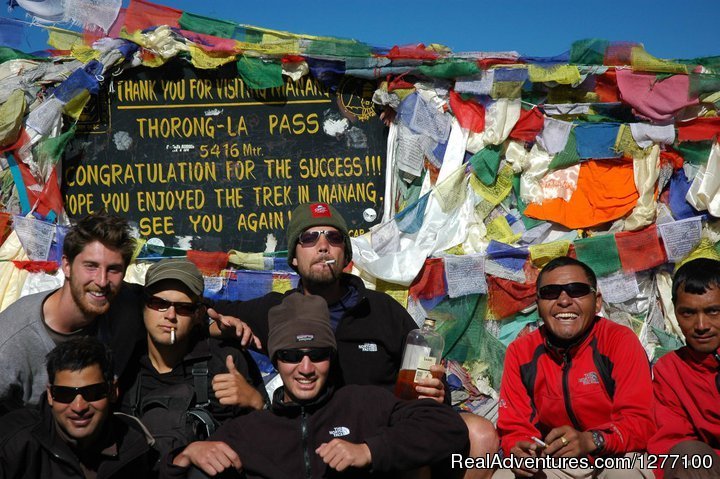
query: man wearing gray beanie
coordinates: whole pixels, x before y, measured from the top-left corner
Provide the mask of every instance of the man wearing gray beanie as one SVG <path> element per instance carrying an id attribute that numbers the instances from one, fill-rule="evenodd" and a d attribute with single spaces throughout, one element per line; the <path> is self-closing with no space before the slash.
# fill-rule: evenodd
<path id="1" fill-rule="evenodd" d="M 194 442 L 178 453 L 170 454 L 163 463 L 163 477 L 186 477 L 192 464 L 212 476 L 228 469 L 242 470 L 247 478 L 335 477 L 336 472 L 346 471 L 353 478 L 395 478 L 401 473 L 450 459 L 451 455 L 466 452 L 468 445 L 467 429 L 463 421 L 449 406 L 427 399 L 403 401 L 381 387 L 352 385 L 336 389 L 331 371 L 336 360 L 336 340 L 332 330 L 326 301 L 318 296 L 292 293 L 269 311 L 269 327 L 268 350 L 284 384 L 275 391 L 271 409 L 236 418 L 225 424 L 207 441 Z M 462 469 L 446 472 L 443 477 L 463 474 Z"/>

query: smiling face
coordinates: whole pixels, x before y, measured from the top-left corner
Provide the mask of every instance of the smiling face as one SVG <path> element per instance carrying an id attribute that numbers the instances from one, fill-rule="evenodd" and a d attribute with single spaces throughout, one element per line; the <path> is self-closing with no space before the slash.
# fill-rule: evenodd
<path id="1" fill-rule="evenodd" d="M 108 248 L 98 241 L 87 244 L 81 252 L 70 262 L 64 255 L 61 263 L 73 301 L 84 315 L 92 317 L 106 313 L 110 306 L 110 302 L 120 289 L 125 272 L 125 265 L 121 251 Z"/>
<path id="2" fill-rule="evenodd" d="M 677 290 L 674 307 L 678 323 L 686 339 L 687 346 L 696 351 L 703 353 L 715 353 L 720 347 L 720 289 L 715 286 L 706 287 L 704 294 L 694 294 L 686 292 L 682 286 Z"/>
<path id="3" fill-rule="evenodd" d="M 557 299 L 537 299 L 538 311 L 548 329 L 558 338 L 564 340 L 572 340 L 582 335 L 590 326 L 594 318 L 600 311 L 602 304 L 601 294 L 593 292 L 575 299 L 568 295 L 567 291 L 562 291 Z M 585 272 L 579 265 L 567 265 L 558 267 L 543 274 L 538 289 L 545 285 L 556 284 L 564 285 L 571 283 L 581 283 L 590 284 Z"/>
<path id="4" fill-rule="evenodd" d="M 293 263 L 304 283 L 304 284 L 325 285 L 335 283 L 340 276 L 345 265 L 345 247 L 344 242 L 339 245 L 334 245 L 329 242 L 324 234 L 321 234 L 316 243 L 312 245 L 308 244 L 304 245 L 299 243 L 296 245 L 295 256 Z M 326 226 L 317 226 L 306 229 L 305 232 L 320 231 L 339 231 L 335 228 Z M 334 264 L 325 264 L 329 260 L 335 260 Z"/>
<path id="5" fill-rule="evenodd" d="M 298 363 L 288 363 L 278 360 L 277 363 L 277 368 L 283 382 L 285 395 L 283 400 L 297 402 L 306 402 L 311 400 L 318 396 L 324 388 L 327 381 L 330 368 L 330 359 L 316 362 L 312 362 L 308 356 L 303 356 L 302 360 Z"/>
<path id="6" fill-rule="evenodd" d="M 88 401 L 79 394 L 68 404 L 53 400 L 48 387 L 48 403 L 51 407 L 53 416 L 57 424 L 67 435 L 76 440 L 90 442 L 100 435 L 103 424 L 111 412 L 110 407 L 112 396 L 93 401 Z M 77 371 L 67 370 L 56 371 L 53 386 L 81 387 L 104 382 L 105 378 L 99 365 L 95 364 Z"/>

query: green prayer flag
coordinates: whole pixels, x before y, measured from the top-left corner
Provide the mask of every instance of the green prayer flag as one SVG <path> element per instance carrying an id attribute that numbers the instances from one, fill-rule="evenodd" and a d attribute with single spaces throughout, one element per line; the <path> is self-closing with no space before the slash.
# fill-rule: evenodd
<path id="1" fill-rule="evenodd" d="M 238 73 L 247 87 L 251 89 L 263 89 L 283 86 L 282 72 L 282 68 L 280 64 L 275 62 L 266 62 L 261 59 L 243 56 L 237 62 Z"/>
<path id="2" fill-rule="evenodd" d="M 577 144 L 574 130 L 570 132 L 570 133 L 564 150 L 555 155 L 548 167 L 550 170 L 561 169 L 574 165 L 580 162 L 580 157 L 577 151 Z"/>
<path id="3" fill-rule="evenodd" d="M 707 164 L 712 147 L 713 141 L 707 140 L 709 141 L 686 142 L 678 143 L 675 148 L 680 152 L 685 162 L 687 162 L 697 166 L 702 166 Z"/>
<path id="4" fill-rule="evenodd" d="M 452 78 L 470 76 L 474 75 L 480 72 L 480 69 L 476 63 L 477 62 L 463 61 L 451 61 L 447 62 L 439 62 L 433 65 L 421 65 L 417 70 L 426 76 L 437 78 Z"/>
<path id="5" fill-rule="evenodd" d="M 606 234 L 582 239 L 574 240 L 574 245 L 577 257 L 581 261 L 585 263 L 595 272 L 597 276 L 606 276 L 615 272 L 621 269 L 621 263 L 614 234 Z"/>
<path id="6" fill-rule="evenodd" d="M 589 65 L 603 65 L 605 53 L 610 44 L 607 40 L 597 39 L 585 39 L 574 42 L 571 46 L 570 55 L 570 64 Z"/>
<path id="7" fill-rule="evenodd" d="M 305 48 L 305 54 L 310 55 L 326 56 L 349 57 L 369 57 L 372 51 L 370 47 L 363 43 L 352 40 L 334 39 L 315 39 L 308 42 Z"/>
<path id="8" fill-rule="evenodd" d="M 503 145 L 488 145 L 470 158 L 470 162 L 475 173 L 478 178 L 484 185 L 489 186 L 495 183 L 497 176 L 500 163 L 500 152 Z"/>
<path id="9" fill-rule="evenodd" d="M 232 22 L 214 19 L 186 12 L 183 12 L 178 22 L 182 29 L 223 38 L 234 38 L 235 32 L 237 25 Z"/>

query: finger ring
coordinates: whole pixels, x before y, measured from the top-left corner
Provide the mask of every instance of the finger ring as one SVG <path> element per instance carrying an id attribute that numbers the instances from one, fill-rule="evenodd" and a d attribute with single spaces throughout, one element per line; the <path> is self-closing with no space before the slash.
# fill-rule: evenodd
<path id="1" fill-rule="evenodd" d="M 568 444 L 568 440 L 563 436 L 561 436 L 560 439 L 564 447 L 565 446 Z"/>

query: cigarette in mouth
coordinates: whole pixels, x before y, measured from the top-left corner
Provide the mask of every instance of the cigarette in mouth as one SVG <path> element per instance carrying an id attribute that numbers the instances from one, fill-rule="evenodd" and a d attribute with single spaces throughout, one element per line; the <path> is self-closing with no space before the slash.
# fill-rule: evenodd
<path id="1" fill-rule="evenodd" d="M 170 337 L 170 343 L 174 345 L 176 341 L 176 330 L 175 328 L 171 328 Z"/>
<path id="2" fill-rule="evenodd" d="M 336 262 L 336 260 L 332 259 L 331 260 L 327 260 L 323 262 L 327 265 L 335 264 Z"/>

